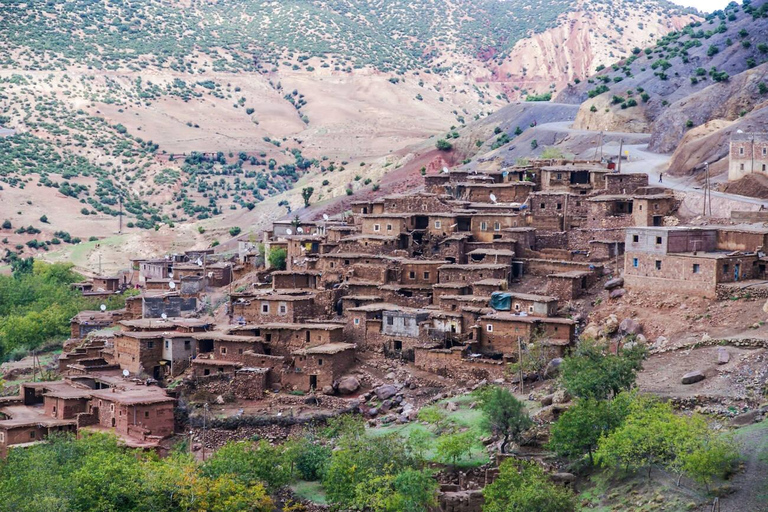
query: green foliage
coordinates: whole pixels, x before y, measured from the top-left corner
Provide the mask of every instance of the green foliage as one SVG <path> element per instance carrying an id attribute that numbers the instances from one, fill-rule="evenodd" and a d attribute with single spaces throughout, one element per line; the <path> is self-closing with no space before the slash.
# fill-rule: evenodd
<path id="1" fill-rule="evenodd" d="M 485 501 L 482 512 L 573 512 L 576 508 L 575 498 L 571 492 L 551 482 L 542 469 L 534 462 L 511 459 L 507 459 L 500 465 L 498 478 L 483 490 Z"/>
<path id="2" fill-rule="evenodd" d="M 534 424 L 526 412 L 524 404 L 518 400 L 510 391 L 499 386 L 488 386 L 477 391 L 481 408 L 484 414 L 485 426 L 495 434 L 503 437 L 501 452 L 505 454 L 507 445 L 510 440 L 519 443 L 522 438 L 522 434 Z"/>
<path id="3" fill-rule="evenodd" d="M 629 412 L 629 406 L 634 396 L 626 392 L 622 392 L 617 397 L 610 401 L 596 400 L 589 398 L 578 399 L 577 403 L 560 416 L 551 429 L 548 448 L 559 455 L 570 458 L 581 458 L 586 453 L 589 457 L 590 463 L 594 463 L 593 454 L 597 447 L 600 439 L 622 424 Z"/>
<path id="4" fill-rule="evenodd" d="M 271 512 L 275 507 L 260 484 L 249 486 L 237 482 L 230 473 L 217 478 L 202 476 L 199 465 L 188 456 L 177 453 L 162 460 L 142 450 L 129 450 L 119 446 L 116 437 L 100 434 L 85 434 L 79 439 L 69 436 L 50 436 L 49 442 L 23 449 L 12 450 L 5 461 L 0 462 L 0 501 L 2 509 L 17 512 L 36 512 L 47 511 L 68 512 L 127 511 L 148 512 L 158 510 L 171 512 Z"/>
<path id="5" fill-rule="evenodd" d="M 471 452 L 472 444 L 475 434 L 471 431 L 453 433 L 445 434 L 438 438 L 436 447 L 439 458 L 445 462 L 450 464 L 456 466 L 460 459 Z"/>
<path id="6" fill-rule="evenodd" d="M 435 145 L 438 150 L 445 151 L 450 151 L 453 147 L 451 143 L 444 139 L 439 139 L 436 143 Z"/>
<path id="7" fill-rule="evenodd" d="M 577 350 L 571 355 L 565 358 L 562 365 L 560 379 L 562 383 L 572 396 L 583 398 L 604 399 L 618 395 L 621 391 L 631 389 L 635 382 L 638 371 L 642 368 L 642 363 L 647 351 L 640 345 L 636 345 L 630 349 L 621 348 L 617 354 L 608 353 L 606 345 L 602 345 L 592 341 L 586 340 L 581 342 Z"/>
<path id="8" fill-rule="evenodd" d="M 760 82 L 758 85 L 758 92 L 762 95 L 768 94 L 768 84 L 765 83 L 767 82 Z"/>
<path id="9" fill-rule="evenodd" d="M 235 226 L 231 228 L 230 227 L 229 232 L 230 236 L 234 237 L 239 235 L 242 231 L 240 227 L 236 226 Z"/>
<path id="10" fill-rule="evenodd" d="M 397 474 L 386 474 L 376 477 L 369 481 L 363 482 L 357 487 L 354 503 L 356 509 L 374 512 L 421 512 L 437 505 L 436 492 L 438 488 L 438 484 L 429 470 L 419 470 L 408 468 Z"/>
<path id="11" fill-rule="evenodd" d="M 302 197 L 304 201 L 304 205 L 305 207 L 309 207 L 310 203 L 310 199 L 314 191 L 314 187 L 306 187 L 302 189 Z"/>
<path id="12" fill-rule="evenodd" d="M 282 445 L 271 445 L 266 439 L 256 443 L 248 441 L 230 442 L 218 450 L 214 454 L 202 467 L 202 475 L 214 479 L 228 475 L 244 485 L 251 486 L 261 483 L 271 492 L 287 484 L 291 477 L 291 461 Z"/>
<path id="13" fill-rule="evenodd" d="M 527 95 L 524 101 L 531 102 L 546 102 L 551 101 L 552 97 L 552 93 L 550 92 L 540 94 L 536 95 Z"/>
<path id="14" fill-rule="evenodd" d="M 287 251 L 282 248 L 271 248 L 268 255 L 268 259 L 270 266 L 276 270 L 285 270 L 286 266 Z"/>

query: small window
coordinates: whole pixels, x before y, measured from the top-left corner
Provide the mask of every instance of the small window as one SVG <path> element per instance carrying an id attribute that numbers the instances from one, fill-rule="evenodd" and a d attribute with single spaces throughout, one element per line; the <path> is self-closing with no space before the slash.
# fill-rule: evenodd
<path id="1" fill-rule="evenodd" d="M 111 404 L 110 405 L 110 411 L 113 412 L 114 412 L 115 408 L 115 404 L 113 403 Z"/>
<path id="2" fill-rule="evenodd" d="M 262 313 L 267 314 L 268 314 L 270 309 L 268 303 L 262 303 L 261 309 Z"/>
<path id="3" fill-rule="evenodd" d="M 323 364 L 323 359 L 318 359 L 318 366 L 322 366 Z"/>
<path id="4" fill-rule="evenodd" d="M 495 222 L 494 225 L 494 231 L 500 231 L 501 227 L 499 222 Z"/>
<path id="5" fill-rule="evenodd" d="M 210 375 L 210 369 L 204 369 L 204 375 L 206 376 Z"/>
<path id="6" fill-rule="evenodd" d="M 392 231 L 393 229 L 393 228 L 392 224 L 387 224 L 387 231 Z"/>
<path id="7" fill-rule="evenodd" d="M 398 340 L 394 340 L 393 345 L 395 351 L 401 351 L 402 349 L 402 341 Z"/>
<path id="8" fill-rule="evenodd" d="M 655 266 L 656 270 L 661 270 L 662 266 L 662 262 L 660 260 L 656 260 L 655 262 Z"/>
<path id="9" fill-rule="evenodd" d="M 144 414 L 144 416 L 145 418 L 149 418 L 149 411 L 145 411 Z"/>
<path id="10" fill-rule="evenodd" d="M 724 264 L 723 267 L 723 271 L 724 273 L 728 273 L 729 271 L 729 264 Z"/>
<path id="11" fill-rule="evenodd" d="M 487 332 L 493 332 L 493 325 L 491 324 L 487 324 L 486 327 Z"/>
<path id="12" fill-rule="evenodd" d="M 271 333 L 267 333 L 265 336 L 265 341 L 267 342 L 271 342 L 272 338 L 272 334 Z"/>
<path id="13" fill-rule="evenodd" d="M 387 319 L 387 325 L 393 325 L 394 323 L 394 318 L 392 316 L 388 316 Z"/>
<path id="14" fill-rule="evenodd" d="M 643 211 L 643 206 L 641 203 L 639 206 L 638 204 L 639 211 Z"/>
<path id="15" fill-rule="evenodd" d="M 638 268 L 639 267 L 639 263 L 638 258 L 633 258 L 633 266 L 634 268 Z"/>
<path id="16" fill-rule="evenodd" d="M 655 203 L 654 205 L 654 209 L 657 210 L 659 209 L 659 204 Z"/>
<path id="17" fill-rule="evenodd" d="M 350 260 L 345 258 L 344 263 L 346 266 L 350 265 Z M 367 260 L 366 263 L 368 263 Z"/>
<path id="18" fill-rule="evenodd" d="M 486 231 L 487 229 L 487 222 L 483 221 L 484 222 L 481 222 L 480 228 L 482 231 Z"/>
<path id="19" fill-rule="evenodd" d="M 415 279 L 415 271 L 410 271 L 409 274 L 409 279 Z"/>
<path id="20" fill-rule="evenodd" d="M 373 228 L 376 232 L 380 231 L 380 224 L 374 224 Z"/>
<path id="21" fill-rule="evenodd" d="M 169 340 L 165 340 L 165 347 L 167 350 L 170 346 L 170 344 Z"/>
<path id="22" fill-rule="evenodd" d="M 360 323 L 360 319 L 358 318 L 354 318 L 354 325 L 359 325 Z"/>
<path id="23" fill-rule="evenodd" d="M 693 264 L 692 272 L 696 274 L 700 273 L 700 265 L 698 264 Z"/>
<path id="24" fill-rule="evenodd" d="M 545 209 L 546 207 L 545 203 L 541 203 L 540 206 L 541 209 Z"/>
<path id="25" fill-rule="evenodd" d="M 185 340 L 184 342 L 184 346 L 185 350 L 189 350 L 191 347 L 191 341 L 189 340 Z"/>
<path id="26" fill-rule="evenodd" d="M 739 167 L 742 172 L 745 168 L 745 167 L 744 163 L 741 163 Z"/>
<path id="27" fill-rule="evenodd" d="M 656 245 L 661 245 L 662 243 L 662 237 L 656 237 Z"/>
<path id="28" fill-rule="evenodd" d="M 744 149 L 745 148 L 741 147 L 739 149 L 739 155 L 744 155 Z"/>
<path id="29" fill-rule="evenodd" d="M 31 431 L 30 434 L 30 439 L 35 439 L 36 437 L 36 433 L 35 431 Z"/>
<path id="30" fill-rule="evenodd" d="M 153 349 L 154 347 L 154 341 L 148 341 L 147 344 L 147 348 L 149 349 Z"/>
<path id="31" fill-rule="evenodd" d="M 767 156 L 768 154 L 768 148 L 764 147 L 762 149 L 762 154 L 763 156 Z"/>
<path id="32" fill-rule="evenodd" d="M 528 309 L 529 313 L 533 313 L 534 311 L 534 307 L 532 304 Z"/>
<path id="33" fill-rule="evenodd" d="M 557 203 L 556 205 L 556 209 L 559 210 L 563 209 L 562 208 L 562 203 Z"/>
<path id="34" fill-rule="evenodd" d="M 5 441 L 5 434 L 4 432 L 0 432 L 0 444 L 3 444 Z"/>
<path id="35" fill-rule="evenodd" d="M 639 241 L 639 235 L 633 235 L 633 240 L 632 238 L 633 243 L 638 243 Z"/>
<path id="36" fill-rule="evenodd" d="M 279 314 L 284 315 L 287 313 L 287 305 L 283 303 L 282 302 L 279 306 Z"/>
<path id="37" fill-rule="evenodd" d="M 424 273 L 423 271 L 423 278 L 424 280 L 428 280 L 430 277 L 430 273 L 429 271 L 425 271 Z"/>
<path id="38" fill-rule="evenodd" d="M 227 351 L 226 347 L 223 347 L 223 345 L 220 349 L 220 353 L 223 355 L 224 355 L 228 352 Z"/>
<path id="39" fill-rule="evenodd" d="M 442 224 L 440 220 L 436 220 L 434 223 L 434 227 L 437 229 L 440 229 Z"/>
<path id="40" fill-rule="evenodd" d="M 556 179 L 559 180 L 563 179 L 562 178 L 562 174 L 561 173 L 557 173 L 556 175 Z"/>
<path id="41" fill-rule="evenodd" d="M 514 308 L 516 311 L 520 311 L 521 309 L 521 305 L 519 303 L 515 303 Z"/>
<path id="42" fill-rule="evenodd" d="M 767 169 L 767 164 L 762 164 L 762 170 L 764 173 Z"/>

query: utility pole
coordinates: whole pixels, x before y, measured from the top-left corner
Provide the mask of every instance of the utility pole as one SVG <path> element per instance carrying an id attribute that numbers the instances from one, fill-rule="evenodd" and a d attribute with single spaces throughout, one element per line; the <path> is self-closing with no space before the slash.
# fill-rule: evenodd
<path id="1" fill-rule="evenodd" d="M 203 432 L 202 441 L 202 455 L 203 463 L 205 460 L 205 454 L 206 432 L 206 424 L 208 408 L 208 404 L 206 402 L 204 405 Z"/>
<path id="2" fill-rule="evenodd" d="M 122 218 L 123 214 L 122 207 L 123 206 L 122 201 L 122 197 L 119 197 L 119 228 L 118 233 L 122 233 L 122 224 L 123 220 Z"/>
<path id="3" fill-rule="evenodd" d="M 522 355 L 522 347 L 521 338 L 519 335 L 517 339 L 518 343 L 518 347 L 519 359 L 518 363 L 520 368 L 519 374 L 520 384 L 520 390 L 521 394 L 524 393 L 524 375 Z"/>
<path id="4" fill-rule="evenodd" d="M 99 276 L 103 275 L 102 274 L 102 267 L 101 256 L 101 252 L 99 252 L 98 256 L 98 260 Z"/>
<path id="5" fill-rule="evenodd" d="M 709 202 L 709 214 L 711 217 L 711 198 L 710 185 L 709 166 L 708 162 L 704 162 L 705 170 L 705 180 L 704 191 L 703 212 L 703 216 L 707 216 L 707 207 Z"/>
<path id="6" fill-rule="evenodd" d="M 617 172 L 619 173 L 621 172 L 621 168 L 623 149 L 623 139 L 620 139 L 620 147 L 618 157 L 618 163 Z"/>

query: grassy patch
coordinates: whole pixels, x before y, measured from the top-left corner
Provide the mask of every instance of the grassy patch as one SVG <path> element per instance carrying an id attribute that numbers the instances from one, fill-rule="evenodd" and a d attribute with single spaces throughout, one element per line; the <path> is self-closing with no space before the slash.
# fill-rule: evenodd
<path id="1" fill-rule="evenodd" d="M 320 505 L 326 505 L 328 504 L 325 492 L 319 482 L 298 481 L 290 486 L 291 489 L 296 496 Z"/>

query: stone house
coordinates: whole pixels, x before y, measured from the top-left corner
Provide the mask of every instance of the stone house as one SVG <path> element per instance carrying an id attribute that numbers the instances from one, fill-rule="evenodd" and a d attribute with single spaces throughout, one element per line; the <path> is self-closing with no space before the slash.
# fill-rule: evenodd
<path id="1" fill-rule="evenodd" d="M 283 384 L 301 391 L 308 392 L 330 386 L 354 365 L 355 355 L 355 345 L 347 343 L 330 343 L 309 348 L 297 350 L 292 353 L 292 361 L 284 370 L 282 378 Z"/>
<path id="2" fill-rule="evenodd" d="M 768 176 L 768 133 L 732 133 L 730 143 L 728 180 L 733 181 L 738 180 L 751 173 L 761 173 Z"/>

